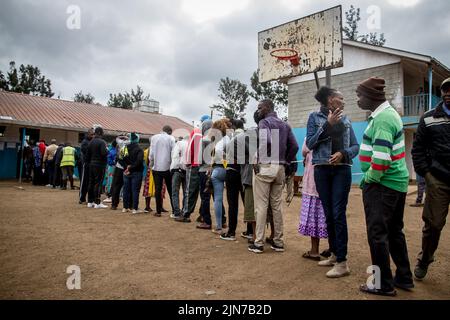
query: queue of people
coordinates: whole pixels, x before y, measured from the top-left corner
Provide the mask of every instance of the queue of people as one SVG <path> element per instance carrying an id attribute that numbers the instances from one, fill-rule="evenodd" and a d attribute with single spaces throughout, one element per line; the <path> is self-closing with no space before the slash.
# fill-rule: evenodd
<path id="1" fill-rule="evenodd" d="M 248 251 L 258 254 L 263 253 L 267 244 L 275 252 L 285 251 L 282 197 L 284 187 L 297 170 L 297 155 L 299 148 L 291 127 L 277 116 L 272 100 L 261 100 L 253 116 L 257 127 L 245 129 L 242 119 L 220 119 L 214 122 L 208 115 L 202 116 L 200 127 L 193 129 L 189 136 L 172 137 L 172 127 L 163 125 L 161 132 L 151 137 L 149 149 L 141 150 L 139 134 L 134 132 L 118 136 L 109 148 L 103 138 L 103 129 L 99 127 L 90 129 L 82 143 L 80 157 L 69 143 L 57 146 L 54 139 L 49 146 L 31 143 L 24 152 L 26 172 L 33 171 L 33 183 L 42 184 L 43 173 L 47 173 L 47 186 L 67 188 L 68 182 L 73 190 L 73 169 L 77 164 L 81 173 L 79 203 L 86 204 L 88 208 L 117 210 L 123 198 L 122 212 L 136 214 L 153 212 L 150 199 L 155 198 L 154 217 L 162 217 L 168 210 L 163 208 L 164 198 L 168 197 L 171 208 L 170 218 L 177 222 L 190 223 L 199 197 L 200 203 L 196 229 L 209 230 L 223 240 L 235 242 L 237 229 L 240 219 L 245 223 L 245 231 L 240 235 L 248 240 Z M 386 98 L 384 78 L 372 77 L 360 83 L 356 89 L 358 107 L 370 113 L 367 127 L 359 143 L 350 120 L 345 114 L 345 100 L 343 94 L 334 88 L 320 87 L 315 95 L 318 105 L 317 110 L 308 116 L 306 137 L 301 148 L 304 170 L 298 233 L 311 238 L 311 248 L 303 254 L 303 258 L 314 261 L 320 266 L 329 268 L 325 274 L 329 278 L 341 278 L 351 274 L 348 250 L 347 206 L 352 182 L 351 166 L 358 155 L 363 175 L 360 185 L 364 207 L 367 235 L 372 265 L 379 269 L 379 285 L 362 284 L 359 289 L 366 293 L 387 296 L 396 296 L 396 289 L 411 290 L 414 286 L 413 275 L 417 281 L 426 277 L 430 264 L 435 261 L 435 255 L 448 212 L 450 199 L 450 78 L 445 80 L 440 87 L 444 101 L 421 117 L 412 152 L 415 171 L 425 179 L 421 191 L 426 190 L 423 218 L 422 248 L 413 272 L 410 265 L 403 219 L 409 176 L 405 158 L 405 140 L 401 118 Z M 327 239 L 327 249 L 319 254 L 320 239 Z M 145 210 L 139 209 L 142 182 Z M 268 224 L 272 227 L 270 236 L 266 237 L 266 228 Z M 244 217 L 238 217 L 241 204 L 244 212 Z M 391 258 L 396 266 L 395 273 L 391 269 Z M 101 201 L 101 193 L 107 194 L 107 199 Z M 415 203 L 422 204 L 422 193 Z M 103 183 L 106 176 L 106 188 Z"/>

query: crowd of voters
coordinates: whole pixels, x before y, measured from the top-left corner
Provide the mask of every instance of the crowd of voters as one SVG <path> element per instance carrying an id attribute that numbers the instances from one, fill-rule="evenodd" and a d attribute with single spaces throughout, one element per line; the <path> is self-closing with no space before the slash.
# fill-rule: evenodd
<path id="1" fill-rule="evenodd" d="M 371 113 L 362 140 L 357 140 L 350 120 L 344 113 L 345 99 L 338 90 L 326 86 L 318 89 L 315 98 L 319 102 L 318 110 L 309 114 L 306 137 L 301 147 L 297 142 L 289 125 L 278 117 L 271 100 L 261 100 L 253 117 L 257 127 L 245 129 L 243 120 L 224 118 L 213 122 L 209 115 L 202 116 L 200 128 L 194 128 L 188 137 L 172 137 L 172 127 L 164 126 L 161 132 L 150 138 L 150 146 L 144 151 L 140 146 L 140 135 L 134 132 L 120 135 L 109 146 L 103 139 L 103 129 L 99 127 L 90 129 L 81 144 L 80 154 L 69 144 L 57 145 L 54 139 L 48 147 L 44 142 L 28 145 L 24 152 L 25 177 L 33 177 L 33 183 L 61 189 L 74 188 L 74 168 L 78 167 L 80 177 L 79 204 L 86 204 L 88 208 L 118 210 L 135 214 L 152 212 L 158 218 L 168 211 L 163 207 L 164 199 L 170 200 L 171 218 L 180 223 L 189 223 L 198 201 L 200 205 L 196 228 L 210 230 L 224 240 L 235 241 L 239 208 L 242 202 L 246 229 L 240 236 L 248 239 L 248 251 L 255 253 L 263 253 L 267 245 L 276 252 L 284 252 L 282 201 L 283 189 L 287 188 L 287 202 L 292 200 L 292 180 L 300 164 L 304 166 L 301 207 L 298 230 L 300 234 L 311 238 L 311 248 L 302 255 L 329 269 L 326 276 L 332 279 L 350 275 L 347 259 L 348 234 L 346 211 L 352 180 L 351 166 L 355 157 L 359 157 L 363 176 L 361 184 L 370 253 L 372 264 L 380 269 L 380 285 L 363 284 L 359 287 L 362 292 L 395 297 L 397 288 L 410 291 L 414 286 L 413 274 L 418 281 L 424 279 L 435 254 L 448 212 L 450 200 L 450 77 L 441 84 L 442 102 L 421 117 L 412 149 L 413 164 L 422 184 L 420 195 L 426 189 L 423 220 L 422 248 L 412 273 L 403 228 L 404 207 L 409 181 L 409 174 L 405 159 L 405 143 L 402 120 L 394 107 L 386 100 L 384 79 L 373 77 L 361 82 L 356 89 L 358 107 Z M 328 249 L 319 253 L 319 239 L 328 239 Z M 145 208 L 140 210 L 141 189 L 145 200 Z M 397 267 L 393 275 L 390 265 L 391 258 Z M 297 154 L 300 150 L 304 162 L 298 164 Z M 270 225 L 270 235 L 266 237 L 266 225 Z M 155 209 L 151 208 L 151 198 L 155 199 Z M 224 205 L 225 189 L 227 210 Z M 107 199 L 100 200 L 103 193 Z"/>

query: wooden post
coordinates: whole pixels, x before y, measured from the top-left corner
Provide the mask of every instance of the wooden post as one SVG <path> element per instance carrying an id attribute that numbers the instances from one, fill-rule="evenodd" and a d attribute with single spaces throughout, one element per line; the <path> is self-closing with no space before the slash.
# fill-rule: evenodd
<path id="1" fill-rule="evenodd" d="M 19 184 L 23 183 L 22 182 L 23 166 L 23 161 L 24 149 L 26 138 L 26 128 L 23 128 L 22 134 L 21 149 L 20 169 L 19 174 Z"/>
<path id="2" fill-rule="evenodd" d="M 433 69 L 431 64 L 430 64 L 428 69 L 429 93 L 429 100 L 428 111 L 432 109 L 433 108 L 432 101 L 432 96 L 433 83 L 432 85 L 433 77 Z"/>

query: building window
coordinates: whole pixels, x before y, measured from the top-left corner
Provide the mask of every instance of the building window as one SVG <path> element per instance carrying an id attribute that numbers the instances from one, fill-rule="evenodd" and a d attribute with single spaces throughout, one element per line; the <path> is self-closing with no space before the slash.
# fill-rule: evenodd
<path id="1" fill-rule="evenodd" d="M 4 137 L 5 136 L 6 126 L 0 126 L 0 137 Z"/>

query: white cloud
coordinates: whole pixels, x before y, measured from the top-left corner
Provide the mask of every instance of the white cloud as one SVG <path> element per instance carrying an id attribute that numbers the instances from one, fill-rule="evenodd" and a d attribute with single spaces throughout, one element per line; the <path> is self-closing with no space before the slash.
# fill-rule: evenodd
<path id="1" fill-rule="evenodd" d="M 417 5 L 422 0 L 387 0 L 389 4 L 390 4 L 397 7 L 412 7 Z"/>
<path id="2" fill-rule="evenodd" d="M 191 19 L 197 23 L 202 23 L 219 18 L 224 17 L 238 11 L 245 9 L 249 3 L 249 0 L 228 0 L 224 1 L 214 0 L 183 0 L 181 4 L 181 10 L 188 15 Z"/>

